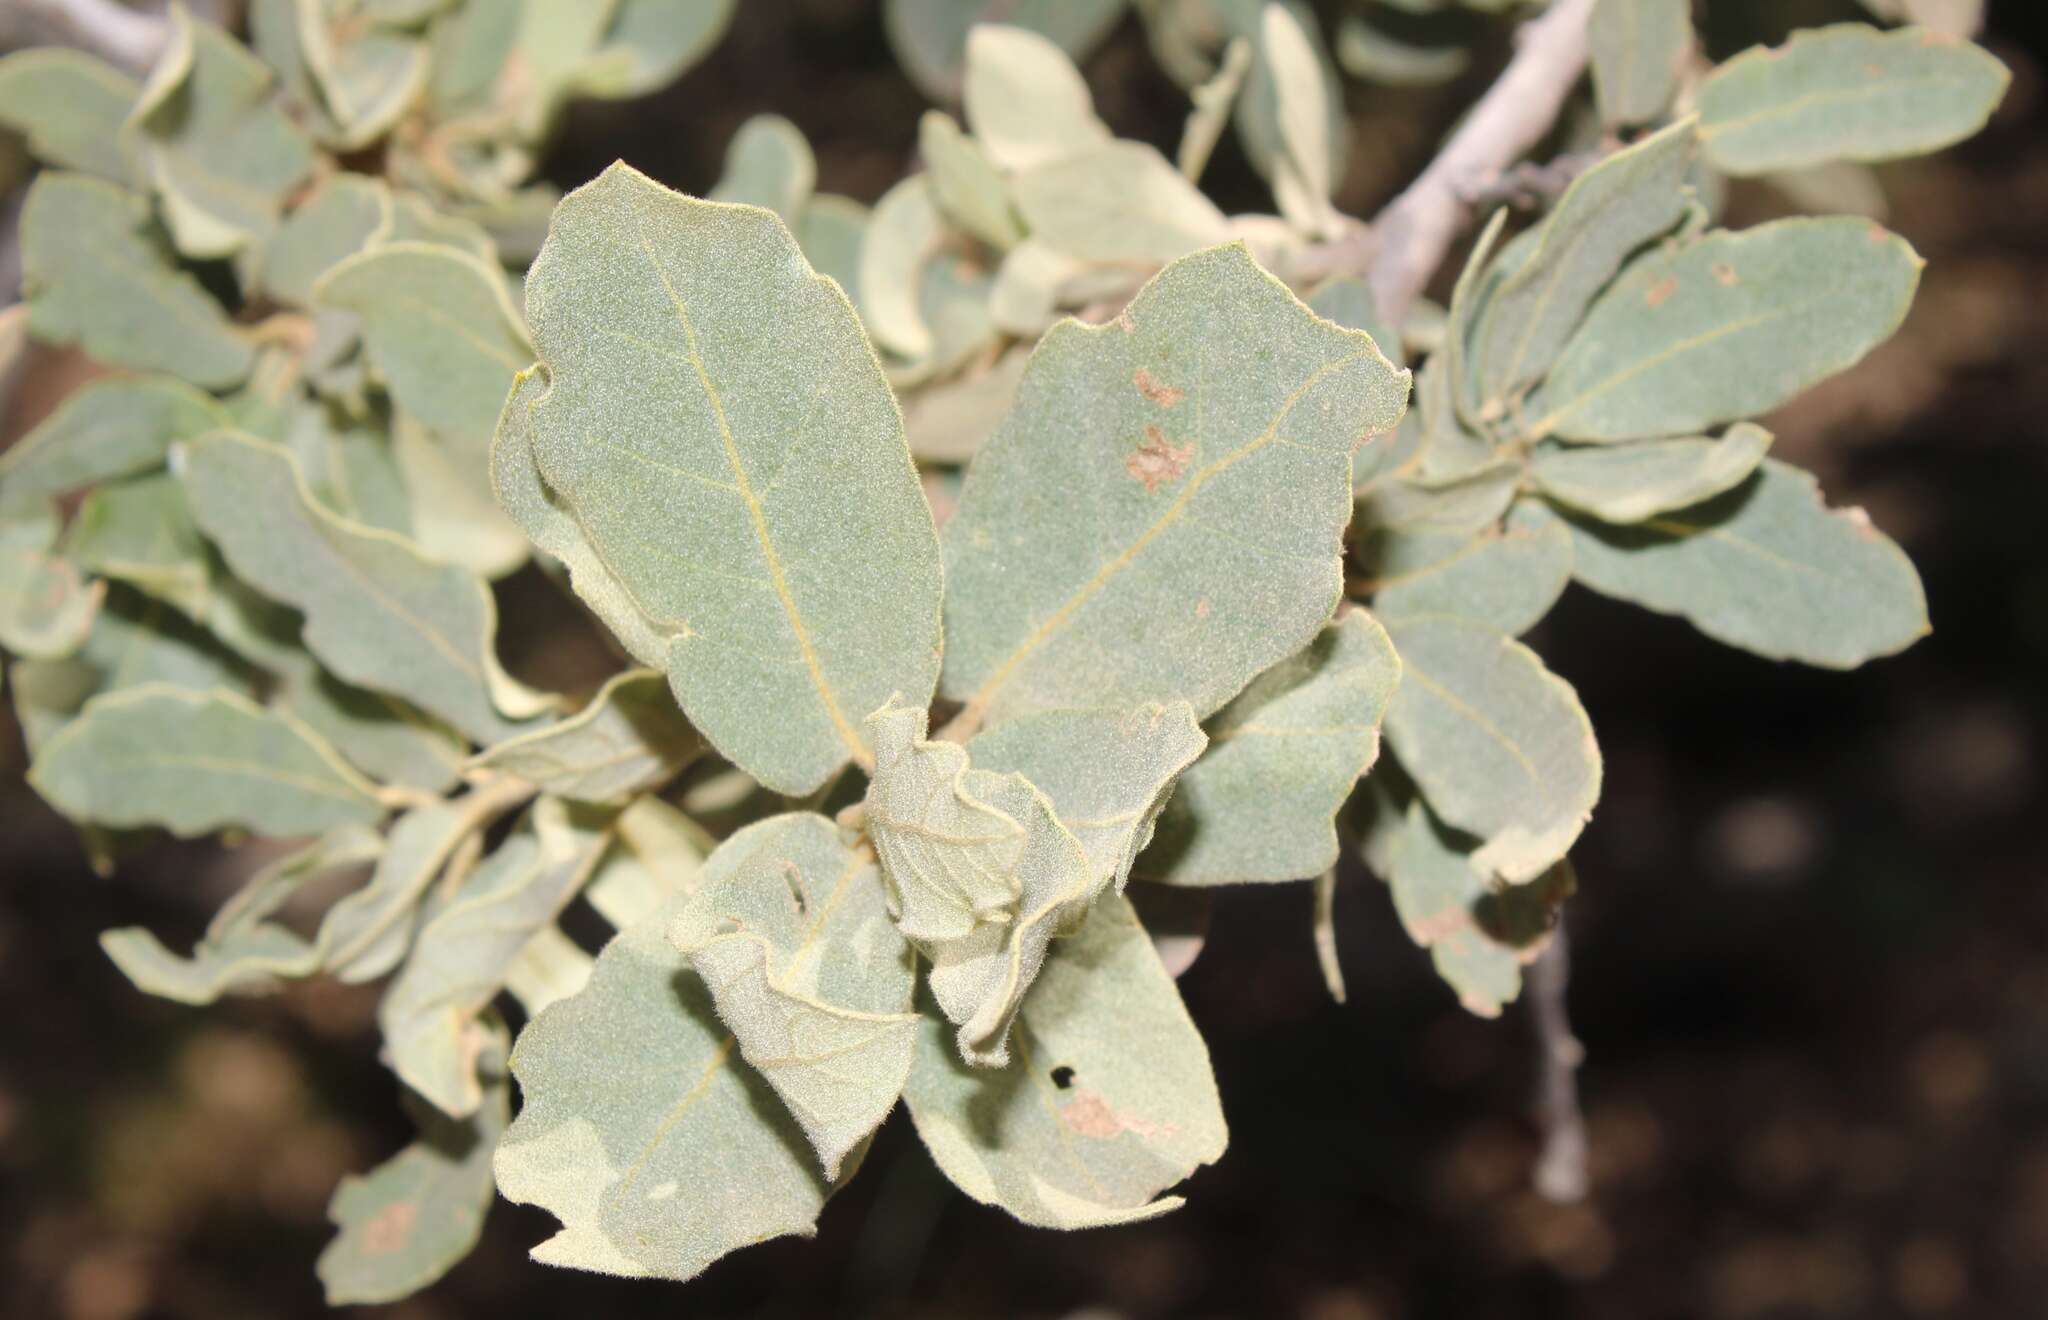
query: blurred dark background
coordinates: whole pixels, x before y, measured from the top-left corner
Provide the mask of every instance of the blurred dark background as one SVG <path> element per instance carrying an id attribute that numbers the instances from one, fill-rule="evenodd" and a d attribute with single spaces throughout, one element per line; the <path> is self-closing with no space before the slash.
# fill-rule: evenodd
<path id="1" fill-rule="evenodd" d="M 1492 1023 L 1465 1015 L 1402 934 L 1376 881 L 1347 872 L 1337 901 L 1350 1005 L 1329 1003 L 1311 955 L 1307 885 L 1222 894 L 1214 936 L 1182 987 L 1211 1044 L 1234 1139 L 1224 1162 L 1192 1180 L 1185 1210 L 1143 1226 L 1069 1236 L 1028 1229 L 951 1191 L 899 1117 L 879 1138 L 860 1179 L 828 1207 L 816 1241 L 784 1240 L 739 1253 L 688 1286 L 614 1281 L 528 1264 L 523 1253 L 553 1228 L 545 1213 L 499 1203 L 476 1255 L 392 1315 L 1299 1316 L 1317 1320 L 1525 1317 L 2031 1316 L 2048 1307 L 2048 727 L 2048 435 L 2048 168 L 2038 34 L 2020 35 L 2018 3 L 1993 7 L 1989 45 L 2015 69 L 2013 91 L 1987 134 L 1944 156 L 1885 169 L 1892 224 L 1930 260 L 1918 304 L 1899 337 L 1772 420 L 1782 457 L 1818 470 L 1835 504 L 1860 503 L 1908 549 L 1926 579 L 1936 631 L 1906 655 L 1845 676 L 1762 662 L 1576 588 L 1533 640 L 1589 707 L 1608 760 L 1605 799 L 1579 851 L 1571 1009 L 1590 1056 L 1581 1077 L 1594 1154 L 1589 1201 L 1554 1207 L 1530 1193 L 1534 1048 L 1521 1008 Z M 99 954 L 98 931 L 140 921 L 175 941 L 195 935 L 239 864 L 206 844 L 162 844 L 102 880 L 89 871 L 71 830 L 24 787 L 18 734 L 0 730 L 0 1316 L 102 1319 L 316 1315 L 324 1205 L 334 1182 L 408 1140 L 392 1077 L 374 1059 L 374 988 L 315 985 L 199 1011 L 144 998 Z M 675 187 L 708 188 L 732 129 L 756 111 L 788 114 L 817 146 L 821 188 L 872 200 L 912 162 L 920 96 L 899 76 L 870 5 L 746 3 L 723 47 L 675 88 L 643 101 L 573 110 L 547 173 L 569 187 L 620 155 Z M 1481 44 L 1466 78 L 1427 93 L 1350 88 L 1359 130 L 1341 205 L 1366 216 L 1412 174 L 1505 55 L 1505 25 L 1453 15 Z M 1186 108 L 1129 19 L 1087 69 L 1111 125 L 1170 148 Z M 547 588 L 515 582 L 507 648 L 514 669 L 539 680 L 590 677 L 573 620 Z M 1712 54 L 1858 11 L 1849 3 L 1712 0 Z M 1263 191 L 1228 138 L 1207 181 L 1228 210 L 1268 209 Z M 31 423 L 65 387 L 65 363 L 40 357 L 4 434 Z M 1734 196 L 1730 223 L 1750 223 L 1785 205 L 1761 188 Z"/>

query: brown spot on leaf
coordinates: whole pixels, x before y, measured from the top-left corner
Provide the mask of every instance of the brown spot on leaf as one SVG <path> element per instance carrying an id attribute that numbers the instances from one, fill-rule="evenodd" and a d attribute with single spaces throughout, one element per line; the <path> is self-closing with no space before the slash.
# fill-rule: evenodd
<path id="1" fill-rule="evenodd" d="M 1185 391 L 1165 384 L 1144 367 L 1140 367 L 1134 372 L 1133 383 L 1142 395 L 1154 404 L 1167 408 L 1175 406 L 1185 398 Z"/>
<path id="2" fill-rule="evenodd" d="M 1892 237 L 1891 233 L 1884 226 L 1873 221 L 1867 228 L 1867 238 L 1874 243 L 1884 243 Z"/>
<path id="3" fill-rule="evenodd" d="M 379 1211 L 365 1222 L 363 1233 L 363 1247 L 366 1254 L 379 1255 L 395 1253 L 405 1246 L 418 1220 L 418 1205 L 408 1201 L 394 1201 Z"/>
<path id="4" fill-rule="evenodd" d="M 1157 1135 L 1163 1131 L 1158 1125 L 1118 1114 L 1098 1093 L 1077 1086 L 1072 1092 L 1072 1098 L 1060 1111 L 1061 1120 L 1068 1129 L 1078 1135 L 1100 1139 L 1110 1139 L 1126 1131 L 1145 1137 Z"/>
<path id="5" fill-rule="evenodd" d="M 1874 77 L 1882 77 L 1885 71 L 1883 67 L 1879 64 L 1873 62 L 1865 64 L 1863 71 L 1867 76 Z"/>
<path id="6" fill-rule="evenodd" d="M 1410 934 L 1415 943 L 1423 947 L 1429 947 L 1441 940 L 1468 928 L 1473 924 L 1470 912 L 1465 908 L 1453 906 L 1413 924 L 1410 928 Z"/>
<path id="7" fill-rule="evenodd" d="M 1733 287 L 1740 283 L 1739 275 L 1733 266 L 1725 263 L 1717 263 L 1712 268 L 1712 275 L 1718 283 L 1725 287 Z"/>
<path id="8" fill-rule="evenodd" d="M 1125 467 L 1131 477 L 1143 483 L 1148 494 L 1155 493 L 1160 485 L 1178 478 L 1185 470 L 1194 453 L 1192 442 L 1175 445 L 1156 424 L 1145 427 L 1146 443 L 1127 457 Z"/>
<path id="9" fill-rule="evenodd" d="M 1648 306 L 1652 308 L 1659 307 L 1677 291 L 1680 283 L 1675 276 L 1668 276 L 1647 288 L 1645 297 Z"/>
<path id="10" fill-rule="evenodd" d="M 1205 597 L 1198 600 L 1195 609 L 1197 619 L 1206 619 L 1211 611 L 1210 601 Z"/>

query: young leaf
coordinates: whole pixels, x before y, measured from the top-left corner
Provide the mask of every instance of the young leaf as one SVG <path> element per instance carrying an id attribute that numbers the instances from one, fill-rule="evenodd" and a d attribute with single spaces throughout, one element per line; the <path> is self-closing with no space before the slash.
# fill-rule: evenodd
<path id="1" fill-rule="evenodd" d="M 1297 17 L 1285 5 L 1268 4 L 1262 9 L 1257 50 L 1263 72 L 1272 84 L 1280 149 L 1271 166 L 1275 198 L 1282 214 L 1301 231 L 1313 237 L 1330 237 L 1342 230 L 1343 218 L 1330 203 L 1333 175 L 1330 135 L 1330 102 L 1334 86 L 1325 79 L 1324 64 Z"/>
<path id="2" fill-rule="evenodd" d="M 1187 117 L 1175 158 L 1176 165 L 1190 182 L 1199 181 L 1227 123 L 1253 63 L 1253 45 L 1247 37 L 1235 37 L 1229 42 L 1214 72 L 1188 90 L 1193 107 Z"/>
<path id="3" fill-rule="evenodd" d="M 50 553 L 56 525 L 47 501 L 35 498 L 16 502 L 9 491 L 9 506 L 0 509 L 0 645 L 18 655 L 56 661 L 76 651 L 84 643 L 105 595 L 105 585 L 87 581 L 73 560 Z"/>
<path id="4" fill-rule="evenodd" d="M 41 749 L 28 775 L 36 790 L 71 818 L 111 826 L 159 825 L 184 838 L 233 827 L 271 836 L 310 834 L 344 823 L 375 823 L 385 810 L 372 785 L 347 766 L 325 742 L 295 720 L 265 711 L 229 692 L 199 693 L 160 684 L 145 684 L 88 701 L 76 720 Z"/>
<path id="5" fill-rule="evenodd" d="M 1471 863 L 1482 874 L 1520 885 L 1535 880 L 1563 855 L 1583 829 L 1600 794 L 1601 762 L 1587 717 L 1571 687 L 1548 671 L 1532 651 L 1484 624 L 1440 615 L 1389 622 L 1389 632 L 1403 665 L 1402 680 L 1386 715 L 1386 733 L 1397 755 L 1439 817 L 1483 840 Z"/>
<path id="6" fill-rule="evenodd" d="M 1856 362 L 1896 330 L 1912 300 L 1923 262 L 1905 241 L 1860 218 L 1785 219 L 1737 233 L 1718 232 L 1674 251 L 1651 252 L 1633 262 L 1587 314 L 1531 405 L 1527 434 L 1586 441 L 1611 441 L 1688 434 L 1767 411 Z"/>
<path id="7" fill-rule="evenodd" d="M 527 284 L 528 312 L 551 384 L 527 411 L 538 472 L 650 620 L 676 633 L 666 660 L 671 684 L 691 721 L 724 754 L 776 791 L 808 793 L 847 760 L 869 759 L 856 721 L 896 691 L 922 703 L 938 672 L 940 571 L 935 533 L 902 436 L 900 414 L 851 307 L 836 286 L 812 273 L 784 226 L 766 211 L 687 199 L 617 164 L 564 200 Z"/>
<path id="8" fill-rule="evenodd" d="M 1030 360 L 1015 408 L 974 462 L 946 536 L 948 654 L 943 690 L 989 724 L 1036 709 L 1189 700 L 1200 717 L 1216 710 L 1262 670 L 1304 646 L 1329 616 L 1340 590 L 1339 541 L 1350 514 L 1350 455 L 1364 439 L 1397 423 L 1408 384 L 1364 335 L 1320 321 L 1234 244 L 1177 261 L 1147 286 L 1116 321 L 1096 328 L 1066 321 L 1049 333 Z"/>
<path id="9" fill-rule="evenodd" d="M 669 928 L 669 937 L 709 988 L 719 1017 L 732 1033 L 746 1062 L 766 1078 L 800 1124 L 830 1180 L 839 1179 L 843 1160 L 866 1140 L 895 1105 L 909 1070 L 918 1021 L 911 1009 L 915 956 L 891 923 L 873 857 L 847 848 L 830 822 L 815 814 L 780 817 L 776 831 L 734 868 L 707 882 Z"/>
<path id="10" fill-rule="evenodd" d="M 1397 477 L 1378 482 L 1358 500 L 1356 553 L 1374 588 L 1407 578 L 1468 549 L 1477 535 L 1494 524 L 1507 511 L 1521 482 L 1522 464 L 1505 460 L 1455 478 L 1439 481 Z"/>
<path id="11" fill-rule="evenodd" d="M 1558 520 L 1544 513 L 1527 514 L 1518 506 L 1502 527 L 1483 529 L 1452 552 L 1408 572 L 1379 579 L 1373 586 L 1373 606 L 1384 620 L 1443 614 L 1481 622 L 1513 637 L 1529 630 L 1549 612 L 1571 579 L 1572 540 Z"/>
<path id="12" fill-rule="evenodd" d="M 99 486 L 86 497 L 65 536 L 64 555 L 72 564 L 99 576 L 129 583 L 146 593 L 164 599 L 195 619 L 207 618 L 215 569 L 176 479 L 166 473 L 153 473 Z"/>
<path id="13" fill-rule="evenodd" d="M 1401 663 L 1383 629 L 1362 611 L 1351 611 L 1326 627 L 1308 649 L 1266 671 L 1210 721 L 1208 753 L 1183 775 L 1160 821 L 1160 839 L 1141 861 L 1141 878 L 1176 885 L 1199 886 L 1306 879 L 1330 868 L 1338 858 L 1335 815 L 1379 754 L 1380 721 L 1401 677 Z"/>
<path id="14" fill-rule="evenodd" d="M 919 149 L 927 167 L 934 201 L 951 221 L 982 241 L 1004 251 L 1022 240 L 1024 235 L 1013 210 L 1008 187 L 980 145 L 964 134 L 953 118 L 937 110 L 927 111 L 920 121 Z"/>
<path id="15" fill-rule="evenodd" d="M 1934 152 L 1980 130 L 2003 96 L 2011 76 L 2000 61 L 1974 44 L 1915 28 L 1883 33 L 1861 23 L 1796 32 L 1784 47 L 1752 49 L 1722 64 L 1700 87 L 1701 134 L 1710 161 L 1726 174 L 1752 175 L 1839 160 L 1875 161 Z"/>
<path id="16" fill-rule="evenodd" d="M 321 968 L 350 983 L 363 983 L 385 975 L 403 961 L 411 945 L 421 899 L 461 842 L 485 822 L 478 812 L 478 803 L 507 800 L 503 788 L 491 796 L 473 795 L 458 805 L 436 803 L 408 810 L 392 824 L 384 850 L 368 883 L 337 902 L 323 917 L 316 941 Z"/>
<path id="17" fill-rule="evenodd" d="M 1096 117 L 1088 88 L 1065 50 L 1029 27 L 986 22 L 966 32 L 965 116 L 974 138 L 998 167 L 1012 173 L 1050 164 L 1106 146 L 1113 140 L 1109 129 Z"/>
<path id="18" fill-rule="evenodd" d="M 415 35 L 364 22 L 364 16 L 330 0 L 299 0 L 299 32 L 302 55 L 330 123 L 324 126 L 323 141 L 346 152 L 364 148 L 386 133 L 404 116 L 425 89 L 430 60 L 427 43 Z"/>
<path id="19" fill-rule="evenodd" d="M 139 92 L 139 84 L 127 74 L 96 56 L 56 46 L 17 50 L 0 57 L 0 127 L 22 134 L 31 154 L 48 165 L 91 173 L 119 182 L 129 181 L 131 169 L 118 147 L 118 132 Z"/>
<path id="20" fill-rule="evenodd" d="M 264 594 L 305 614 L 304 642 L 334 674 L 352 683 L 397 695 L 448 721 L 477 742 L 488 746 L 522 730 L 499 710 L 512 683 L 498 667 L 494 652 L 495 605 L 485 584 L 463 570 L 434 562 L 402 537 L 337 519 L 313 499 L 289 453 L 246 436 L 221 431 L 185 446 L 181 473 L 197 519 L 239 577 Z"/>
<path id="21" fill-rule="evenodd" d="M 1523 387 L 1542 378 L 1556 360 L 1588 306 L 1634 250 L 1679 224 L 1689 200 L 1684 184 L 1696 150 L 1694 123 L 1688 119 L 1609 157 L 1575 180 L 1540 228 L 1527 261 L 1492 293 L 1473 353 L 1480 396 L 1497 408 Z"/>
<path id="22" fill-rule="evenodd" d="M 1183 1201 L 1159 1194 L 1220 1157 L 1228 1139 L 1206 1047 L 1127 899 L 1109 894 L 1099 902 L 1077 934 L 1057 943 L 1014 1031 L 1016 1058 L 1001 1070 L 967 1066 L 952 1049 L 945 1023 L 928 1005 L 904 1097 L 918 1132 L 939 1166 L 966 1194 L 1038 1226 L 1070 1229 L 1133 1222 L 1170 1212 Z"/>
<path id="23" fill-rule="evenodd" d="M 1532 883 L 1499 889 L 1484 883 L 1473 863 L 1474 841 L 1447 829 L 1411 792 L 1379 790 L 1367 794 L 1373 810 L 1367 828 L 1367 856 L 1386 882 L 1403 927 L 1419 947 L 1428 949 L 1438 972 L 1457 995 L 1462 1006 L 1480 1017 L 1494 1018 L 1519 995 L 1522 967 L 1540 952 L 1554 926 L 1556 911 L 1577 886 L 1569 861 L 1559 861 Z"/>
<path id="24" fill-rule="evenodd" d="M 169 42 L 143 86 L 125 127 L 127 147 L 158 195 L 169 228 L 181 253 L 201 259 L 232 255 L 268 234 L 276 226 L 285 195 L 306 176 L 313 164 L 312 145 L 271 97 L 272 73 L 246 48 L 213 24 L 195 21 L 180 3 L 171 7 Z"/>
<path id="25" fill-rule="evenodd" d="M 315 283 L 315 304 L 358 313 L 367 350 L 399 406 L 430 428 L 456 436 L 482 438 L 492 434 L 516 375 L 533 361 L 533 351 L 499 272 L 482 260 L 444 246 L 413 242 L 381 244 L 341 262 Z"/>
<path id="26" fill-rule="evenodd" d="M 143 198 L 118 186 L 80 175 L 46 171 L 32 184 L 21 219 L 24 300 L 29 304 L 30 331 L 40 340 L 77 346 L 103 363 L 146 371 L 163 370 L 201 387 L 223 389 L 239 383 L 251 369 L 254 347 L 229 322 L 223 310 L 191 275 L 177 269 Z"/>
<path id="27" fill-rule="evenodd" d="M 670 641 L 680 633 L 680 627 L 664 629 L 646 616 L 620 579 L 598 555 L 572 513 L 547 489 L 534 463 L 532 445 L 532 408 L 549 390 L 545 377 L 536 366 L 520 374 L 505 407 L 493 445 L 489 472 L 500 505 L 541 551 L 562 562 L 578 595 L 592 609 L 634 660 L 651 667 L 665 664 Z"/>
<path id="28" fill-rule="evenodd" d="M 378 179 L 351 173 L 340 173 L 324 181 L 317 192 L 297 206 L 265 244 L 260 255 L 258 280 L 274 299 L 292 306 L 311 307 L 318 278 L 340 262 L 358 252 L 394 226 L 394 206 L 389 189 Z"/>
<path id="29" fill-rule="evenodd" d="M 1694 44 L 1690 0 L 1596 0 L 1588 25 L 1588 42 L 1594 87 L 1602 121 L 1613 128 L 1656 120 L 1673 101 Z"/>
<path id="30" fill-rule="evenodd" d="M 788 224 L 794 225 L 816 183 L 816 160 L 808 141 L 793 123 L 778 115 L 755 115 L 741 124 L 728 145 L 722 176 L 709 195 L 709 200 L 753 205 L 774 211 Z"/>
<path id="31" fill-rule="evenodd" d="M 728 1251 L 785 1234 L 809 1232 L 834 1185 L 824 1178 L 806 1137 L 766 1079 L 738 1060 L 734 1040 L 717 1018 L 711 992 L 666 936 L 673 921 L 697 901 L 680 893 L 620 933 L 601 953 L 582 992 L 553 1004 L 526 1027 L 511 1058 L 524 1106 L 498 1147 L 495 1166 L 499 1191 L 512 1201 L 541 1206 L 562 1223 L 562 1230 L 532 1252 L 544 1263 L 634 1277 L 691 1278 Z M 706 889 L 734 873 L 758 851 L 773 860 L 789 853 L 788 841 L 815 839 L 818 827 L 786 815 L 752 826 L 728 839 L 706 866 Z"/>
<path id="32" fill-rule="evenodd" d="M 487 1084 L 471 1117 L 456 1121 L 418 1105 L 409 1105 L 421 1133 L 413 1143 L 366 1175 L 344 1177 L 329 1204 L 328 1215 L 340 1232 L 320 1256 L 317 1267 L 330 1306 L 379 1303 L 403 1298 L 435 1281 L 473 1249 L 493 1199 L 491 1159 L 510 1116 L 506 1027 L 492 1015 L 480 1028 L 479 1065 Z"/>
<path id="33" fill-rule="evenodd" d="M 1535 451 L 1529 473 L 1538 490 L 1556 502 L 1611 524 L 1639 523 L 1656 515 L 1698 504 L 1740 485 L 1756 469 L 1773 441 L 1770 432 L 1752 423 L 1740 423 L 1719 437 L 1687 437 L 1617 446 L 1575 447 L 1546 443 Z"/>
<path id="34" fill-rule="evenodd" d="M 515 774 L 552 795 L 584 802 L 622 804 L 632 796 L 659 788 L 704 750 L 702 742 L 680 713 L 661 673 L 644 669 L 624 672 L 609 680 L 578 715 L 489 748 L 473 760 L 472 766 Z"/>
<path id="35" fill-rule="evenodd" d="M 919 295 L 925 272 L 945 237 L 945 223 L 936 205 L 929 177 L 914 174 L 891 187 L 876 204 L 863 234 L 858 267 L 858 292 L 861 316 L 876 341 L 897 355 L 914 360 L 928 356 L 933 350 L 932 330 L 926 320 Z"/>
<path id="36" fill-rule="evenodd" d="M 381 1001 L 377 1014 L 391 1068 L 413 1090 L 447 1116 L 462 1117 L 476 1113 L 485 1096 L 477 1069 L 489 1029 L 483 1014 L 505 983 L 508 967 L 540 929 L 546 928 L 591 877 L 612 840 L 612 811 L 574 807 L 543 797 L 517 831 L 474 871 L 454 897 L 422 926 L 410 956 Z"/>
<path id="37" fill-rule="evenodd" d="M 1571 517 L 1575 543 L 1574 577 L 1598 592 L 1687 619 L 1711 637 L 1769 658 L 1843 669 L 1902 650 L 1930 631 L 1923 588 L 1906 555 L 1858 509 L 1828 510 L 1811 474 L 1767 459 L 1747 482 L 1705 503 L 1615 528 Z"/>
<path id="38" fill-rule="evenodd" d="M 1151 145 L 1139 142 L 1115 141 L 1034 166 L 1018 174 L 1012 183 L 1017 206 L 1034 238 L 1060 252 L 1092 263 L 1161 264 L 1226 239 L 1230 230 L 1223 213 Z"/>
<path id="39" fill-rule="evenodd" d="M 107 930 L 98 942 L 125 977 L 143 992 L 191 1005 L 211 1004 L 227 994 L 260 993 L 280 980 L 308 977 L 319 967 L 319 949 L 268 917 L 310 883 L 370 865 L 380 856 L 384 840 L 366 826 L 337 826 L 314 842 L 258 871 L 216 914 L 189 957 L 175 956 L 145 928 L 131 927 Z"/>
<path id="40" fill-rule="evenodd" d="M 11 672 L 16 714 L 32 756 L 94 695 L 153 682 L 200 691 L 224 689 L 246 697 L 255 696 L 255 674 L 194 623 L 162 601 L 113 582 L 80 648 L 73 654 L 54 660 L 20 659 Z"/>
<path id="41" fill-rule="evenodd" d="M 1209 741 L 1186 702 L 1164 706 L 1151 703 L 1131 710 L 1064 710 L 1039 712 L 1013 720 L 975 737 L 966 747 L 971 761 L 982 770 L 1023 776 L 1049 800 L 1059 820 L 1081 845 L 1093 873 L 1089 897 L 1107 888 L 1122 892 L 1140 853 L 1147 848 L 1177 780 L 1193 766 Z"/>

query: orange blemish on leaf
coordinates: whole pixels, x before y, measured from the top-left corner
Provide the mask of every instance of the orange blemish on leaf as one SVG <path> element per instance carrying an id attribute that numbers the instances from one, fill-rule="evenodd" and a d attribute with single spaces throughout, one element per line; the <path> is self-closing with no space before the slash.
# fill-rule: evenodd
<path id="1" fill-rule="evenodd" d="M 396 1201 L 380 1210 L 364 1224 L 363 1246 L 366 1253 L 374 1255 L 390 1254 L 404 1248 L 418 1219 L 418 1207 L 410 1201 Z"/>
<path id="2" fill-rule="evenodd" d="M 1148 494 L 1156 493 L 1160 486 L 1181 476 L 1195 453 L 1193 443 L 1173 444 L 1157 425 L 1148 425 L 1145 429 L 1146 443 L 1127 457 L 1125 467 L 1131 477 L 1143 483 Z"/>
<path id="3" fill-rule="evenodd" d="M 1645 299 L 1649 307 L 1654 308 L 1659 307 L 1677 291 L 1679 284 L 1677 278 L 1668 276 L 1650 286 L 1646 291 Z"/>
<path id="4" fill-rule="evenodd" d="M 1198 619 L 1206 619 L 1211 611 L 1210 601 L 1205 597 L 1199 599 L 1195 607 L 1195 614 Z"/>
<path id="5" fill-rule="evenodd" d="M 1712 273 L 1716 281 L 1725 287 L 1733 287 L 1740 282 L 1738 273 L 1731 265 L 1724 263 L 1718 263 L 1712 267 Z"/>
<path id="6" fill-rule="evenodd" d="M 1133 383 L 1145 398 L 1161 407 L 1172 408 L 1185 398 L 1185 391 L 1165 384 L 1143 367 L 1139 367 L 1134 373 Z"/>

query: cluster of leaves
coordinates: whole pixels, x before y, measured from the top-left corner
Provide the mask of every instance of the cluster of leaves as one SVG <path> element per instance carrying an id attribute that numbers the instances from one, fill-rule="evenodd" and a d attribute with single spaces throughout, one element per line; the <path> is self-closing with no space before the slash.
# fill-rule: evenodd
<path id="1" fill-rule="evenodd" d="M 285 0 L 253 6 L 254 51 L 175 10 L 171 45 L 141 84 L 85 55 L 37 50 L 0 59 L 0 116 L 45 163 L 24 215 L 27 333 L 112 366 L 0 459 L 0 640 L 37 787 L 108 861 L 155 830 L 311 839 L 258 872 L 184 955 L 139 928 L 107 932 L 106 952 L 141 989 L 194 1004 L 314 975 L 388 981 L 379 1014 L 388 1056 L 421 1120 L 417 1143 L 337 1193 L 322 1274 L 334 1301 L 394 1298 L 433 1280 L 470 1247 L 495 1189 L 561 1220 L 538 1260 L 611 1273 L 687 1278 L 735 1247 L 810 1228 L 898 1101 L 958 1187 L 1033 1224 L 1069 1228 L 1144 1219 L 1226 1144 L 1209 1058 L 1134 898 L 1223 885 L 1317 879 L 1320 942 L 1340 852 L 1356 849 L 1463 1004 L 1497 1014 L 1575 883 L 1567 856 L 1599 797 L 1600 757 L 1576 694 L 1519 641 L 1574 579 L 1764 655 L 1844 668 L 1910 644 L 1927 624 L 1912 566 L 1857 510 L 1831 511 L 1751 419 L 1858 360 L 1904 317 L 1920 266 L 1907 244 L 1858 216 L 1715 229 L 1718 179 L 1926 152 L 1975 131 L 2003 91 L 2004 70 L 1970 44 L 1857 26 L 1805 33 L 1696 77 L 1683 0 L 1601 0 L 1591 19 L 1600 160 L 1515 238 L 1493 216 L 1445 308 L 1388 327 L 1359 279 L 1289 287 L 1352 223 L 1331 206 L 1344 119 L 1330 58 L 1305 8 L 1204 0 L 1139 6 L 1193 107 L 1176 162 L 1105 127 L 1071 58 L 1119 17 L 1120 4 L 1009 5 L 1013 25 L 973 25 L 970 5 L 897 2 L 886 13 L 910 76 L 965 108 L 922 123 L 923 168 L 868 208 L 815 190 L 811 149 L 786 120 L 750 120 L 707 201 L 673 192 L 621 163 L 560 201 L 525 179 L 565 99 L 645 91 L 705 52 L 725 7 L 498 0 Z M 634 666 L 580 701 L 527 688 L 499 668 L 492 583 L 532 558 L 571 587 Z M 1194 184 L 1232 119 L 1280 214 L 1225 217 Z M 557 922 L 580 899 L 618 930 L 593 958 Z M 529 1018 L 513 1046 L 500 994 Z"/>

